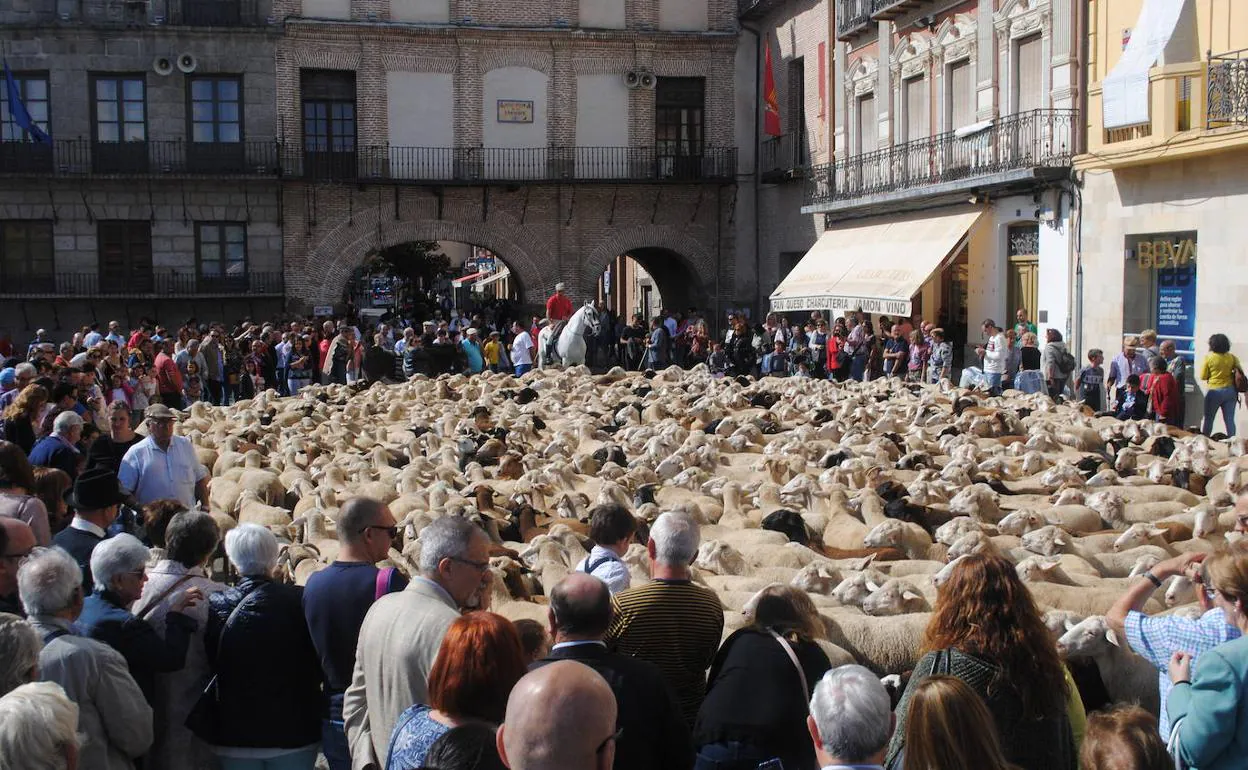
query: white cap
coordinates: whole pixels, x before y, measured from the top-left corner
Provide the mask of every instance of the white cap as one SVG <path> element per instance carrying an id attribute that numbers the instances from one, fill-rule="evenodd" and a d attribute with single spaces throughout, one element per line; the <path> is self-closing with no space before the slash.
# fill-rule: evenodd
<path id="1" fill-rule="evenodd" d="M 565 282 L 557 282 L 555 285 L 555 291 L 561 291 L 565 290 Z"/>
<path id="2" fill-rule="evenodd" d="M 466 332 L 466 336 L 474 336 L 478 334 L 478 330 L 475 328 L 468 328 Z"/>

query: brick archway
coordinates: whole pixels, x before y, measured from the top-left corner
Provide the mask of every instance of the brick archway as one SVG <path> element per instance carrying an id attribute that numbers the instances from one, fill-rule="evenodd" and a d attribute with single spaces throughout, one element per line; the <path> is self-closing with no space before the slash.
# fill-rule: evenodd
<path id="1" fill-rule="evenodd" d="M 350 221 L 344 221 L 319 238 L 310 249 L 304 268 L 316 279 L 309 296 L 302 299 L 311 304 L 336 304 L 352 273 L 370 255 L 381 249 L 412 241 L 454 241 L 483 247 L 496 254 L 510 268 L 517 283 L 522 303 L 544 302 L 543 291 L 552 280 L 548 270 L 532 254 L 552 253 L 541 235 L 500 212 L 491 216 L 488 222 L 463 222 L 441 219 L 394 219 L 392 208 L 372 207 L 354 213 Z"/>
<path id="2" fill-rule="evenodd" d="M 699 238 L 701 228 L 681 228 L 659 225 L 642 225 L 616 230 L 605 238 L 584 258 L 580 275 L 582 296 L 595 296 L 599 277 L 608 265 L 620 255 L 629 255 L 651 274 L 667 307 L 683 309 L 691 305 L 707 309 L 714 304 L 718 268 L 714 254 Z"/>

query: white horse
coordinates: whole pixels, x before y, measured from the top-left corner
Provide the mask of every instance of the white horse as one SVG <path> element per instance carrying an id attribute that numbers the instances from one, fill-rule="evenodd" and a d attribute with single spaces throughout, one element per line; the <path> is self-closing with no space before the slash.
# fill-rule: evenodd
<path id="1" fill-rule="evenodd" d="M 571 316 L 560 333 L 556 345 L 555 352 L 564 367 L 583 365 L 586 361 L 587 345 L 585 339 L 586 335 L 598 336 L 600 329 L 598 315 L 591 301 L 586 301 L 584 305 Z M 550 338 L 554 333 L 553 325 L 548 325 L 541 330 L 538 340 L 539 368 L 544 368 L 545 354 Z"/>

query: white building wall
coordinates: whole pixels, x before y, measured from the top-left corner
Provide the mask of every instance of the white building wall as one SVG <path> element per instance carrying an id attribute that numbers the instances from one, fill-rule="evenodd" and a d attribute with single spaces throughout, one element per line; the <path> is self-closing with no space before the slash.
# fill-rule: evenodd
<path id="1" fill-rule="evenodd" d="M 1072 219 L 1068 208 L 1059 214 L 1054 207 L 1054 219 L 1051 223 L 1042 221 L 1039 226 L 1040 246 L 1039 260 L 1038 317 L 1035 321 L 1042 341 L 1048 328 L 1056 328 L 1068 343 L 1072 342 L 1071 338 L 1074 330 L 1071 310 L 1073 293 L 1072 246 L 1071 231 Z M 1056 198 L 1055 192 L 1049 192 L 1047 197 Z"/>
<path id="2" fill-rule="evenodd" d="M 350 18 L 350 0 L 303 0 L 301 8 L 303 16 L 313 18 L 344 19 Z"/>
<path id="3" fill-rule="evenodd" d="M 391 20 L 396 21 L 430 23 L 446 23 L 450 21 L 450 5 L 449 0 L 390 0 L 390 6 Z"/>
<path id="4" fill-rule="evenodd" d="M 709 0 L 660 0 L 659 7 L 659 29 L 666 31 L 704 31 L 708 29 L 708 6 Z"/>
<path id="5" fill-rule="evenodd" d="M 626 149 L 629 143 L 629 105 L 630 93 L 622 77 L 617 74 L 581 75 L 577 79 L 576 147 L 581 148 L 595 148 L 576 153 L 577 178 L 609 178 L 628 172 L 629 158 Z"/>
<path id="6" fill-rule="evenodd" d="M 491 153 L 486 154 L 484 173 L 488 179 L 512 179 L 541 178 L 547 174 L 547 123 L 548 77 L 541 71 L 525 67 L 504 67 L 489 71 L 484 77 L 482 118 L 483 122 L 482 140 L 485 148 L 501 148 L 529 151 L 503 154 Z M 504 122 L 499 120 L 499 100 L 532 102 L 532 122 Z"/>
<path id="7" fill-rule="evenodd" d="M 627 0 L 579 0 L 579 26 L 585 28 L 624 29 L 626 24 L 625 5 Z"/>

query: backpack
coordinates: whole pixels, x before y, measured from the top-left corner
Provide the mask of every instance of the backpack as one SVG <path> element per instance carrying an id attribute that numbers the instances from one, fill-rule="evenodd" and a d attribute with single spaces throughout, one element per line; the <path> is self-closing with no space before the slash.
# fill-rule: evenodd
<path id="1" fill-rule="evenodd" d="M 1076 369 L 1077 362 L 1074 356 L 1067 349 L 1059 349 L 1056 362 L 1059 372 L 1064 375 L 1068 375 Z"/>

